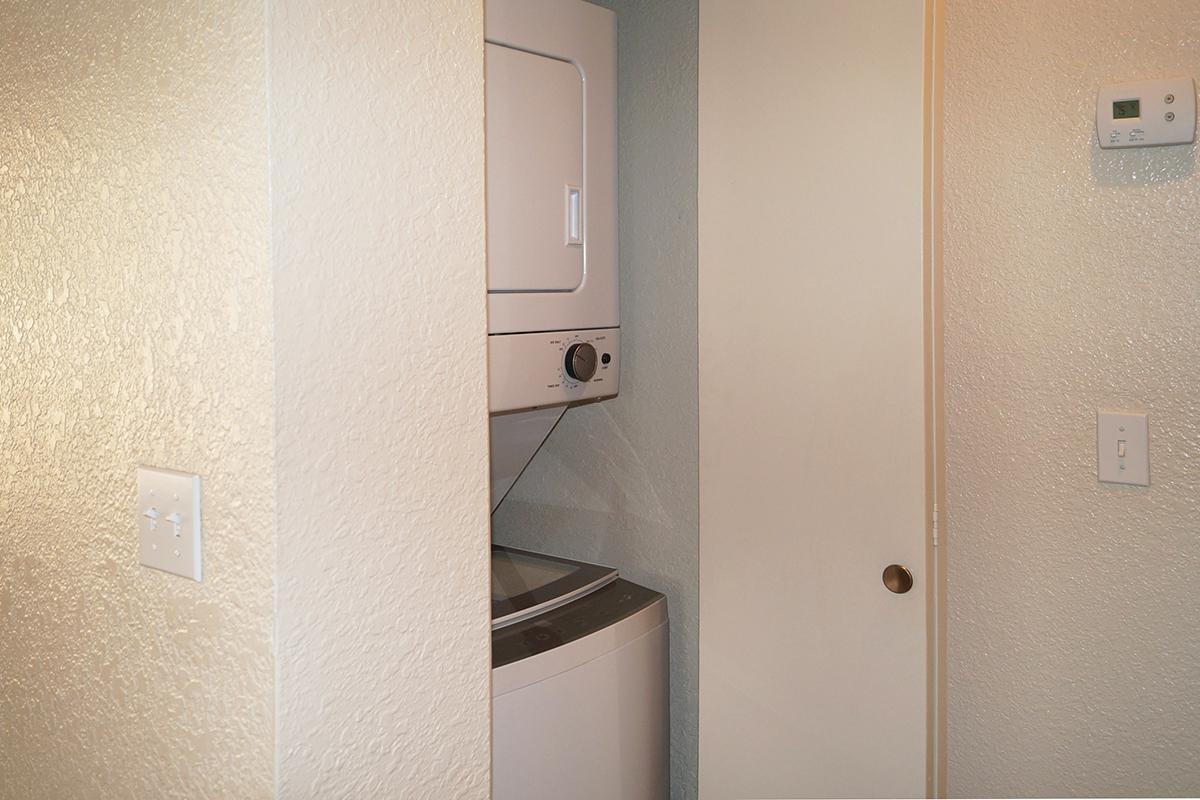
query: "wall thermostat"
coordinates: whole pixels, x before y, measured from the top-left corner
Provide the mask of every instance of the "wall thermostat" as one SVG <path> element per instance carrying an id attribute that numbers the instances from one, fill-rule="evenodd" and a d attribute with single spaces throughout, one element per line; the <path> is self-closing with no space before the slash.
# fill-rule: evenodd
<path id="1" fill-rule="evenodd" d="M 1196 115 L 1196 100 L 1193 79 L 1189 77 L 1142 81 L 1108 85 L 1100 88 L 1097 96 L 1096 127 L 1100 147 L 1106 149 L 1182 144 L 1189 144 L 1195 141 Z"/>

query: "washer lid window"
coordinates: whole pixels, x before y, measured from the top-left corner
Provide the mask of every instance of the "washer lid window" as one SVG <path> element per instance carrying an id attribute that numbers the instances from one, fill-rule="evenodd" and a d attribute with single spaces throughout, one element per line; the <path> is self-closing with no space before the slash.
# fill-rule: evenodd
<path id="1" fill-rule="evenodd" d="M 580 598 L 616 580 L 618 576 L 616 569 L 494 545 L 492 551 L 492 629 L 504 627 Z"/>

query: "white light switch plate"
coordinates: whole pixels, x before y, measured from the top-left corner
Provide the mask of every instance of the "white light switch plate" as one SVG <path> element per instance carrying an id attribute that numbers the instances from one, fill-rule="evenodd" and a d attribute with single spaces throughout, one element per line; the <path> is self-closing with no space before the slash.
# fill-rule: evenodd
<path id="1" fill-rule="evenodd" d="M 1100 410 L 1097 416 L 1097 451 L 1098 479 L 1102 482 L 1149 486 L 1148 421 L 1147 414 Z"/>
<path id="2" fill-rule="evenodd" d="M 139 535 L 139 551 L 141 564 L 198 581 L 202 579 L 200 509 L 200 479 L 198 475 L 156 468 L 139 467 L 137 474 L 138 494 L 137 516 Z"/>

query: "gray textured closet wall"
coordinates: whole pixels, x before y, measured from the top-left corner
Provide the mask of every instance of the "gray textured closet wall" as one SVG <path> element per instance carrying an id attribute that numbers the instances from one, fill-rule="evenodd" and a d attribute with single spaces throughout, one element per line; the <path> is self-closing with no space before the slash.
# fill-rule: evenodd
<path id="1" fill-rule="evenodd" d="M 664 592 L 669 598 L 671 631 L 672 797 L 682 799 L 696 796 L 697 732 L 697 276 L 696 229 L 698 8 L 696 0 L 616 0 L 600 3 L 617 11 L 619 40 L 619 173 L 622 354 L 622 393 L 617 399 L 570 410 L 492 519 L 495 542 L 618 566 L 624 576 Z"/>

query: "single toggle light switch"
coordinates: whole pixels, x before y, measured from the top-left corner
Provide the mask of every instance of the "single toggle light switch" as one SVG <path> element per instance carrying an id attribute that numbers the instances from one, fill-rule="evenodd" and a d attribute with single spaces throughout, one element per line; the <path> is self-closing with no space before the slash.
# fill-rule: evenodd
<path id="1" fill-rule="evenodd" d="M 1101 410 L 1097 416 L 1097 433 L 1098 479 L 1102 482 L 1149 486 L 1148 427 L 1148 418 L 1146 414 Z"/>

